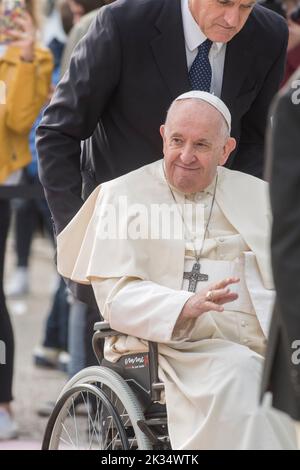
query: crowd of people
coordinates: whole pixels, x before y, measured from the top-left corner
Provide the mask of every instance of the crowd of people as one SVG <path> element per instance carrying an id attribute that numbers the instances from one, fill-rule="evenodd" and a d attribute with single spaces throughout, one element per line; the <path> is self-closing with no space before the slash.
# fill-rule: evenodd
<path id="1" fill-rule="evenodd" d="M 45 367 L 64 367 L 70 377 L 95 361 L 91 345 L 93 325 L 101 316 L 124 336 L 108 339 L 105 350 L 106 359 L 113 361 L 133 351 L 144 351 L 146 339 L 159 344 L 159 374 L 165 385 L 171 443 L 174 449 L 297 449 L 295 421 L 300 421 L 300 365 L 291 361 L 292 348 L 300 338 L 298 304 L 299 289 L 289 281 L 297 278 L 299 259 L 296 255 L 300 243 L 294 217 L 288 217 L 297 198 L 299 173 L 294 173 L 299 108 L 291 98 L 300 63 L 300 5 L 297 0 L 142 0 L 25 0 L 25 11 L 15 21 L 15 27 L 7 31 L 10 40 L 0 45 L 0 79 L 8 89 L 5 104 L 0 104 L 0 338 L 7 347 L 7 363 L 0 366 L 0 441 L 18 436 L 18 427 L 12 410 L 13 390 L 14 338 L 3 285 L 6 240 L 10 226 L 15 240 L 17 265 L 5 293 L 10 297 L 30 295 L 30 249 L 35 232 L 41 228 L 57 252 L 59 279 L 41 341 L 33 353 L 34 364 Z M 190 217 L 181 211 L 184 235 L 180 243 L 145 240 L 139 245 L 123 239 L 102 241 L 99 232 L 107 203 L 114 207 L 123 195 L 133 204 L 174 204 L 179 207 L 188 203 L 192 208 Z M 193 214 L 198 204 L 204 207 L 204 234 L 201 239 Z M 265 170 L 267 160 L 274 222 L 272 230 Z M 259 404 L 259 390 L 273 393 L 273 403 Z M 41 414 L 50 414 L 54 404 L 41 404 Z M 267 350 L 266 345 L 276 292 L 277 298 Z M 271 231 L 274 286 L 269 252 Z M 275 106 L 271 106 L 279 88 L 284 89 Z M 127 228 L 126 214 L 120 215 L 120 223 Z M 195 282 L 190 280 L 196 269 L 200 273 Z M 215 426 L 220 418 L 225 427 Z"/>

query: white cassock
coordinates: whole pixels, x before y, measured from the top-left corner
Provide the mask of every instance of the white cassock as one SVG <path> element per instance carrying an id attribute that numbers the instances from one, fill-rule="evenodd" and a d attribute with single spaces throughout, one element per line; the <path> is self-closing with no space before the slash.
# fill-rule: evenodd
<path id="1" fill-rule="evenodd" d="M 299 451 L 300 449 L 300 422 L 298 421 L 295 423 L 297 435 L 298 449 Z"/>
<path id="2" fill-rule="evenodd" d="M 196 209 L 200 203 L 204 209 L 204 222 L 207 222 L 213 197 L 214 181 L 204 192 L 185 198 L 184 194 L 174 191 L 178 206 L 184 210 L 184 204 L 191 203 L 192 210 L 185 213 L 184 239 L 179 241 L 145 240 L 139 242 L 99 240 L 99 227 L 103 221 L 103 207 L 109 203 L 116 203 L 116 196 L 127 194 L 131 203 L 138 202 L 148 205 L 152 202 L 172 203 L 172 195 L 165 183 L 161 160 L 101 187 L 103 191 L 96 190 L 84 207 L 58 238 L 58 266 L 61 274 L 80 282 L 92 284 L 101 312 L 113 329 L 126 333 L 126 336 L 111 338 L 106 342 L 105 355 L 108 360 L 115 361 L 123 354 L 147 351 L 147 343 L 142 338 L 159 343 L 159 374 L 165 385 L 165 397 L 167 405 L 169 431 L 173 449 L 297 449 L 294 424 L 286 415 L 271 408 L 266 399 L 260 407 L 259 393 L 267 333 L 274 294 L 268 262 L 268 205 L 266 195 L 267 187 L 265 183 L 252 177 L 220 168 L 215 202 L 201 258 L 201 272 L 209 275 L 209 281 L 197 283 L 197 291 L 228 277 L 240 277 L 240 283 L 234 287 L 239 294 L 238 300 L 226 305 L 223 313 L 209 312 L 196 319 L 188 321 L 178 329 L 175 324 L 185 303 L 193 293 L 187 291 L 189 283 L 182 273 L 191 271 L 194 261 L 194 247 L 202 244 L 196 224 Z"/>

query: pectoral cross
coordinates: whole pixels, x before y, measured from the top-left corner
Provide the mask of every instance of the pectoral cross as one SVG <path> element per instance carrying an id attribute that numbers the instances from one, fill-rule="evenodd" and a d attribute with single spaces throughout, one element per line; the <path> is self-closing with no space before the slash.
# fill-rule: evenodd
<path id="1" fill-rule="evenodd" d="M 184 274 L 183 278 L 189 280 L 189 284 L 188 291 L 192 292 L 196 292 L 196 289 L 198 282 L 203 281 L 207 281 L 209 278 L 209 276 L 200 272 L 201 266 L 197 261 L 193 266 L 192 271 L 190 272 L 184 272 Z"/>

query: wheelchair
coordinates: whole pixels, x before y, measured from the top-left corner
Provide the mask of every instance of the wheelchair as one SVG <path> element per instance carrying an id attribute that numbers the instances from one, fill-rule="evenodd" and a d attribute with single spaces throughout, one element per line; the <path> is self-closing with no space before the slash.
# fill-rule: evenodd
<path id="1" fill-rule="evenodd" d="M 49 419 L 43 439 L 42 450 L 65 450 L 69 449 L 92 450 L 161 450 L 171 449 L 168 433 L 166 406 L 159 403 L 164 389 L 164 384 L 159 381 L 158 374 L 158 349 L 156 343 L 149 342 L 148 352 L 122 356 L 115 364 L 104 359 L 103 350 L 105 338 L 122 334 L 111 329 L 109 323 L 101 321 L 94 324 L 93 347 L 99 366 L 93 366 L 84 369 L 74 376 L 64 387 Z"/>

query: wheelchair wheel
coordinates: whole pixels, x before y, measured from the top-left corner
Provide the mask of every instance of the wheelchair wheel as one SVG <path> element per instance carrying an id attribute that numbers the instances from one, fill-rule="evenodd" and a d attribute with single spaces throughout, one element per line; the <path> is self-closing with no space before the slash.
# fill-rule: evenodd
<path id="1" fill-rule="evenodd" d="M 85 369 L 74 376 L 64 388 L 59 398 L 48 423 L 43 442 L 43 449 L 93 449 L 97 450 L 132 449 L 152 449 L 152 445 L 149 439 L 140 429 L 137 424 L 137 420 L 144 420 L 144 415 L 140 403 L 135 395 L 123 378 L 113 371 L 104 367 L 91 367 Z M 85 416 L 79 414 L 77 405 L 80 401 L 84 409 Z"/>

